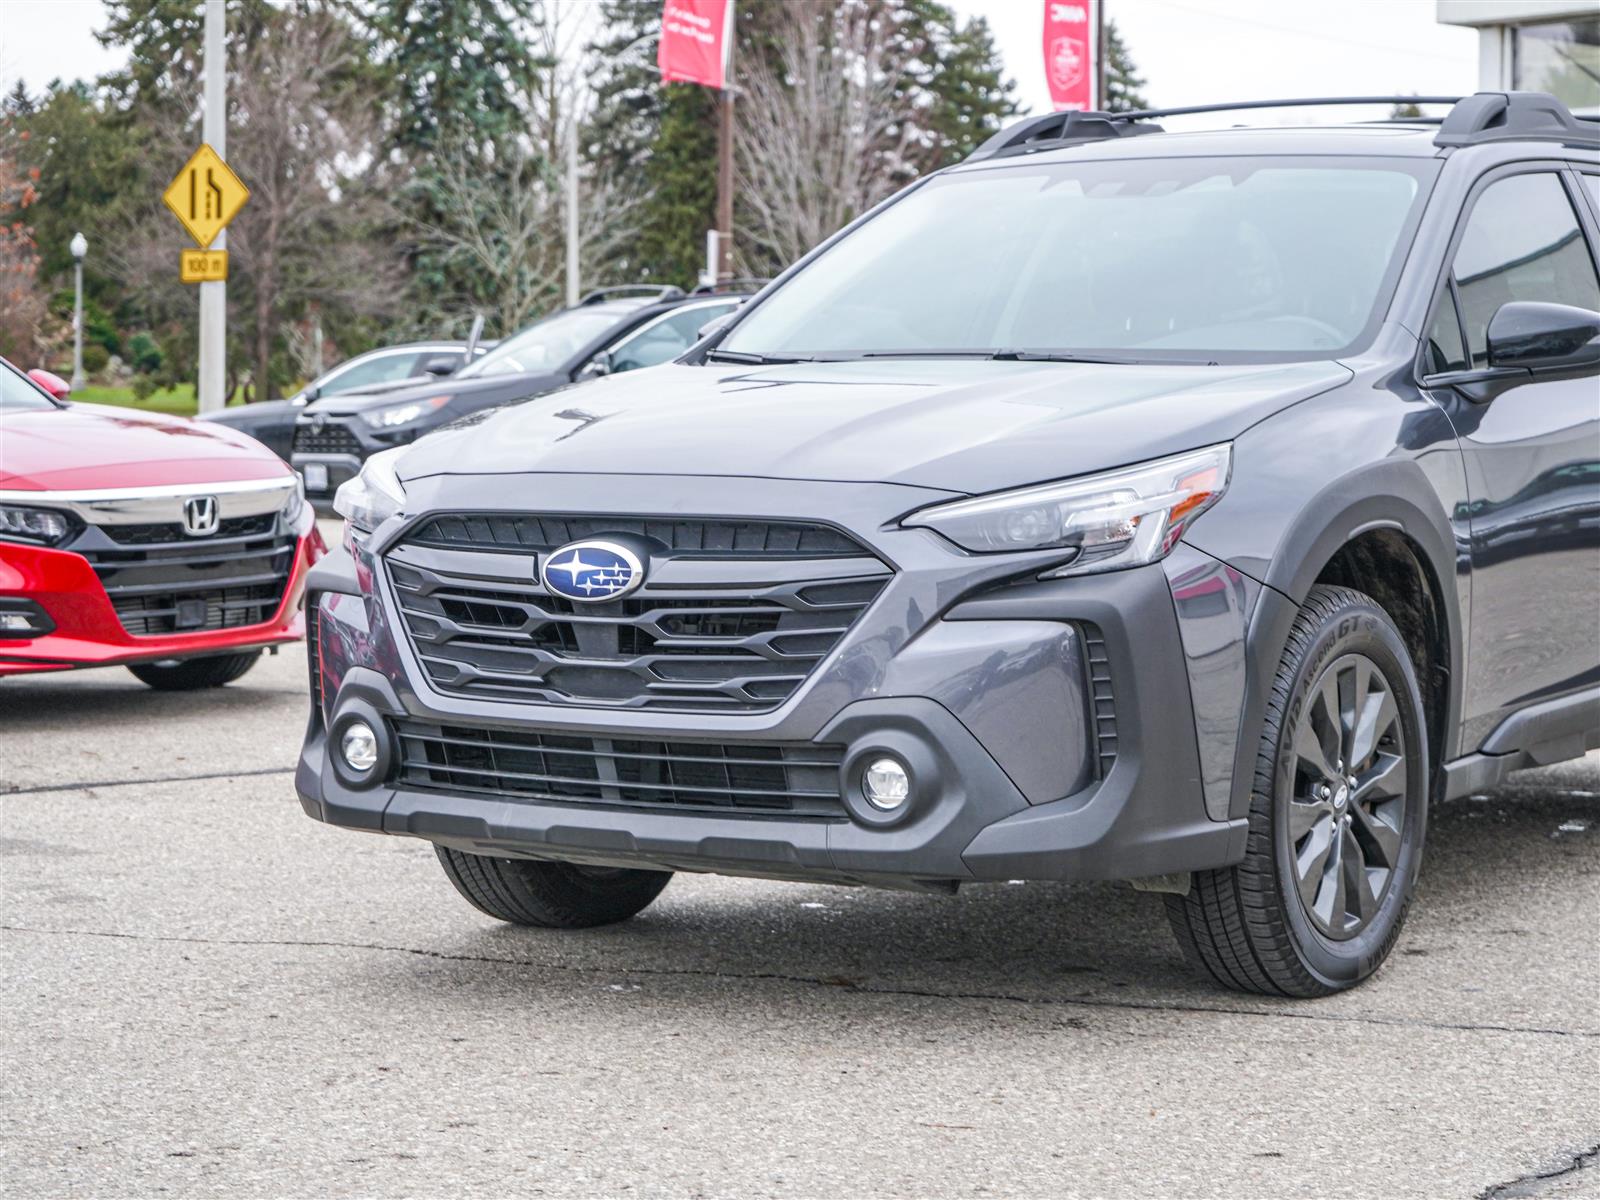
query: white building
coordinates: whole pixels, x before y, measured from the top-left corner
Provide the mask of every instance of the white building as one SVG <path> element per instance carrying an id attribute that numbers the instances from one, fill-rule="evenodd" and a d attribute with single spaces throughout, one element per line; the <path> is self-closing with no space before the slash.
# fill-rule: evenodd
<path id="1" fill-rule="evenodd" d="M 1561 99 L 1575 112 L 1600 113 L 1600 7 L 1590 0 L 1437 0 L 1437 18 L 1440 23 L 1478 28 L 1479 32 L 1479 88 L 1486 91 L 1523 90 L 1549 92 Z"/>

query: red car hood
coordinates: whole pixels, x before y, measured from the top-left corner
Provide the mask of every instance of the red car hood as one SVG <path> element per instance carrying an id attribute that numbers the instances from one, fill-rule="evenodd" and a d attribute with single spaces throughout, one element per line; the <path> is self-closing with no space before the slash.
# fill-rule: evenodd
<path id="1" fill-rule="evenodd" d="M 0 415 L 0 490 L 82 490 L 163 485 L 201 484 L 272 478 L 289 473 L 289 468 L 260 442 L 220 425 L 105 406 L 73 404 L 64 409 L 29 410 Z"/>

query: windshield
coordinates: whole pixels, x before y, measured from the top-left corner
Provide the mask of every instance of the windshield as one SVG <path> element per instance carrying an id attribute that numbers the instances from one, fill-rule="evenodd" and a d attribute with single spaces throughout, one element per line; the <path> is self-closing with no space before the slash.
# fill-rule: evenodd
<path id="1" fill-rule="evenodd" d="M 935 178 L 833 246 L 739 322 L 718 350 L 765 356 L 1027 352 L 1119 361 L 1328 358 L 1362 340 L 1399 268 L 1397 247 L 1435 165 L 1410 160 L 1174 158 L 1170 159 L 1043 164 L 954 173 Z"/>
<path id="2" fill-rule="evenodd" d="M 0 363 L 0 413 L 22 409 L 48 409 L 56 407 L 52 401 L 23 375 L 11 368 L 8 364 Z"/>
<path id="3" fill-rule="evenodd" d="M 493 350 L 457 373 L 457 379 L 552 370 L 566 362 L 581 348 L 602 335 L 618 322 L 618 313 L 612 309 L 596 307 L 564 310 L 546 318 L 518 334 L 503 341 Z"/>

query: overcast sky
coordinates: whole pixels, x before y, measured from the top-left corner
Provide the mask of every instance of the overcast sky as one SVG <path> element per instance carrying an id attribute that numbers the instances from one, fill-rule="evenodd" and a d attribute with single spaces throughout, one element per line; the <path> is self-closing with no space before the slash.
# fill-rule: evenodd
<path id="1" fill-rule="evenodd" d="M 1152 104 L 1172 106 L 1235 99 L 1281 98 L 1312 95 L 1468 93 L 1476 87 L 1476 32 L 1436 24 L 1434 0 L 1107 0 L 1107 14 L 1115 20 L 1147 85 L 1146 93 Z M 0 0 L 0 85 L 7 89 L 20 77 L 34 91 L 56 78 L 90 78 L 118 65 L 118 56 L 99 47 L 92 32 L 104 23 L 102 0 Z M 1048 111 L 1041 45 L 1043 0 L 949 0 L 960 13 L 987 15 L 1024 108 Z M 1266 119 L 1302 121 L 1319 114 L 1285 111 Z"/>

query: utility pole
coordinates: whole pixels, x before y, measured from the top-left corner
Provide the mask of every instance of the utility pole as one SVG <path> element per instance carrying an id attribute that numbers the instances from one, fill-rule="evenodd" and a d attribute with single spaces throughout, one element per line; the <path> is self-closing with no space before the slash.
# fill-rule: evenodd
<path id="1" fill-rule="evenodd" d="M 200 283 L 200 323 L 198 407 L 201 413 L 219 411 L 225 404 L 226 282 Z M 225 57 L 225 0 L 204 0 L 204 97 L 203 140 L 226 162 Z M 213 244 L 213 250 L 226 251 L 227 235 L 224 229 Z M 265 380 L 257 383 L 257 392 L 264 396 Z"/>
<path id="2" fill-rule="evenodd" d="M 575 110 L 570 119 L 570 131 L 567 139 L 566 236 L 566 302 L 568 307 L 577 306 L 580 297 L 579 260 L 579 185 L 578 122 Z"/>
<path id="3" fill-rule="evenodd" d="M 734 119 L 735 93 L 730 81 L 719 93 L 717 207 L 717 283 L 726 285 L 733 279 L 733 189 Z M 732 33 L 730 29 L 729 38 L 731 43 Z"/>

